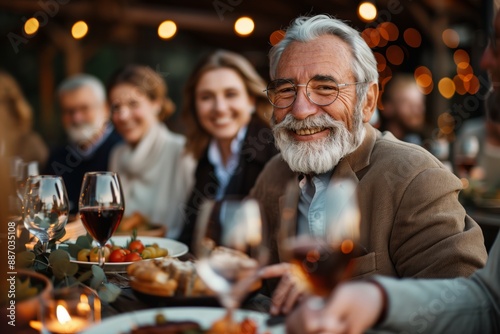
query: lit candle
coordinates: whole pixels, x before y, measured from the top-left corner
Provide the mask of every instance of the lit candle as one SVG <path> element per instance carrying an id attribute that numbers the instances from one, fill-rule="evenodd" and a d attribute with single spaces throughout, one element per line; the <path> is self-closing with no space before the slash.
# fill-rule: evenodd
<path id="1" fill-rule="evenodd" d="M 84 330 L 89 324 L 88 319 L 83 318 L 75 316 L 71 317 L 66 309 L 63 305 L 58 305 L 56 309 L 56 313 L 57 319 L 52 319 L 46 322 L 45 325 L 46 330 L 54 334 L 72 334 L 77 333 Z"/>

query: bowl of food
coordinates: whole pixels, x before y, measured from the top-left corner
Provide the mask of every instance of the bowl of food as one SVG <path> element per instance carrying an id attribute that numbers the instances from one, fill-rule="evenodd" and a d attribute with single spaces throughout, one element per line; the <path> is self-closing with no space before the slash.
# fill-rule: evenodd
<path id="1" fill-rule="evenodd" d="M 17 269 L 16 274 L 7 276 L 7 291 L 6 298 L 2 298 L 2 305 L 1 309 L 2 318 L 8 321 L 12 321 L 15 326 L 20 328 L 28 326 L 30 320 L 36 319 L 38 311 L 40 308 L 40 299 L 49 297 L 53 289 L 53 285 L 49 278 L 33 270 L 25 269 Z"/>

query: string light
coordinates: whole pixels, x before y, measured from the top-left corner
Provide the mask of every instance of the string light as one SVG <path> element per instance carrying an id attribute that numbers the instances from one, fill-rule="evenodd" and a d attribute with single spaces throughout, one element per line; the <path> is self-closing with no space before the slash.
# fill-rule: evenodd
<path id="1" fill-rule="evenodd" d="M 84 37 L 85 37 L 88 32 L 88 25 L 83 21 L 77 21 L 72 27 L 71 32 L 74 39 L 80 39 Z"/>
<path id="2" fill-rule="evenodd" d="M 358 15 L 362 20 L 366 22 L 370 22 L 374 20 L 377 16 L 377 9 L 373 3 L 369 2 L 362 2 L 358 7 Z"/>
<path id="3" fill-rule="evenodd" d="M 176 33 L 177 29 L 176 23 L 170 20 L 166 20 L 161 23 L 158 28 L 158 36 L 163 39 L 169 39 L 173 37 Z"/>
<path id="4" fill-rule="evenodd" d="M 234 29 L 236 33 L 240 36 L 247 36 L 251 34 L 254 30 L 255 26 L 254 22 L 251 18 L 247 17 L 241 17 L 235 22 L 234 27 Z"/>
<path id="5" fill-rule="evenodd" d="M 24 26 L 24 30 L 27 35 L 31 35 L 35 34 L 38 30 L 40 25 L 38 20 L 36 18 L 32 17 L 25 22 Z"/>

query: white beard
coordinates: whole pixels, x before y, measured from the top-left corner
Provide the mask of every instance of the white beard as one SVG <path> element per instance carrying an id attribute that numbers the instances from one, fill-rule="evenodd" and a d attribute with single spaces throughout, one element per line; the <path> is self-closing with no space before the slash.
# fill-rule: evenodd
<path id="1" fill-rule="evenodd" d="M 93 142 L 103 127 L 103 122 L 98 119 L 93 123 L 87 123 L 76 126 L 72 126 L 66 129 L 67 134 L 71 141 L 76 143 L 80 145 L 88 144 Z"/>
<path id="2" fill-rule="evenodd" d="M 346 127 L 344 122 L 335 120 L 327 114 L 322 114 L 318 116 L 309 117 L 302 121 L 296 120 L 291 114 L 287 114 L 285 118 L 277 125 L 274 116 L 272 117 L 273 133 L 276 141 L 276 145 L 281 152 L 283 158 L 287 163 L 292 171 L 307 174 L 319 174 L 327 172 L 333 169 L 339 162 L 342 158 L 351 153 L 359 146 L 364 138 L 365 132 L 362 120 L 362 113 L 356 111 L 353 116 L 353 130 L 351 133 Z M 295 141 L 289 132 L 301 129 L 315 128 L 318 127 L 331 129 L 329 136 L 319 140 L 304 142 Z"/>

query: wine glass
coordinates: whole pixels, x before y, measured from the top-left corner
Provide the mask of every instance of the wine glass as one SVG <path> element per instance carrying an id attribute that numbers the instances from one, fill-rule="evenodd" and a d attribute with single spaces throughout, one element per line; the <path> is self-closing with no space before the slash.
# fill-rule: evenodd
<path id="1" fill-rule="evenodd" d="M 111 172 L 88 172 L 84 174 L 79 201 L 79 212 L 81 220 L 87 231 L 94 239 L 98 244 L 98 250 L 99 266 L 103 268 L 105 261 L 103 252 L 103 248 L 114 232 L 117 228 L 122 218 L 125 204 L 120 181 L 118 174 Z"/>
<path id="2" fill-rule="evenodd" d="M 352 181 L 344 179 L 331 182 L 326 190 L 325 199 L 325 208 L 322 215 L 318 216 L 316 220 L 307 224 L 316 226 L 313 233 L 298 224 L 296 215 L 299 190 L 296 183 L 290 183 L 287 188 L 284 205 L 281 215 L 280 229 L 278 239 L 281 258 L 292 263 L 292 276 L 296 282 L 303 290 L 317 296 L 324 297 L 328 296 L 338 283 L 348 278 L 352 270 L 352 264 L 351 259 L 360 255 L 362 248 L 359 244 L 359 229 L 361 217 L 357 201 L 356 186 Z"/>
<path id="3" fill-rule="evenodd" d="M 49 241 L 59 234 L 66 224 L 68 219 L 69 209 L 69 202 L 64 182 L 61 177 L 50 175 L 38 175 L 29 177 L 26 182 L 25 191 L 23 199 L 23 219 L 25 228 L 39 239 L 42 245 L 42 251 L 46 254 Z"/>
<path id="4" fill-rule="evenodd" d="M 257 288 L 259 283 L 259 270 L 268 262 L 268 249 L 266 245 L 267 239 L 258 202 L 252 199 L 241 201 L 227 200 L 216 204 L 212 201 L 208 201 L 203 204 L 196 224 L 193 247 L 197 259 L 195 263 L 197 272 L 206 285 L 218 295 L 219 302 L 227 311 L 226 319 L 232 324 L 232 316 L 234 311 L 239 305 L 248 292 Z M 219 212 L 214 215 L 212 211 Z M 213 210 L 216 206 L 219 210 Z M 219 218 L 212 219 L 215 216 Z"/>
<path id="5" fill-rule="evenodd" d="M 477 157 L 479 152 L 480 144 L 479 140 L 476 136 L 472 135 L 468 135 L 459 142 L 457 153 L 455 159 L 457 170 L 457 174 L 461 177 L 469 177 L 472 169 L 477 163 Z"/>

